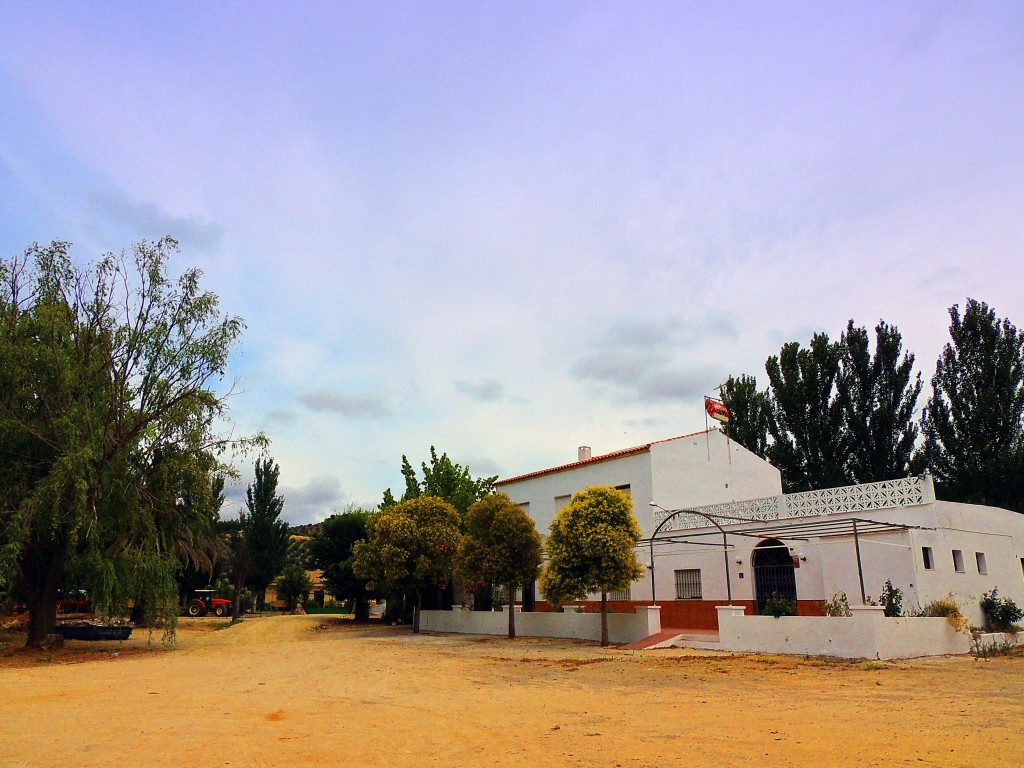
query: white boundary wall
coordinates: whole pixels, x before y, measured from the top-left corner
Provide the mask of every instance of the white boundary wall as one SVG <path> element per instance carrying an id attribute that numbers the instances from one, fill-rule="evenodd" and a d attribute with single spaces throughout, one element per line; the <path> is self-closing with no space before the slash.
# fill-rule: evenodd
<path id="1" fill-rule="evenodd" d="M 577 613 L 570 610 L 564 613 L 550 612 L 517 612 L 515 618 L 516 635 L 524 637 L 549 637 L 601 641 L 601 613 Z M 420 630 L 437 632 L 485 635 L 508 635 L 508 606 L 499 611 L 468 611 L 457 607 L 450 611 L 421 611 Z M 629 643 L 644 639 L 661 631 L 660 608 L 656 606 L 639 606 L 634 614 L 608 613 L 609 642 L 617 644 Z"/>
<path id="2" fill-rule="evenodd" d="M 718 611 L 721 649 L 727 651 L 815 655 L 849 658 L 889 659 L 969 653 L 972 639 L 969 634 L 957 632 L 945 618 L 885 618 L 883 608 L 873 606 L 853 608 L 851 617 L 794 617 L 746 616 L 742 606 L 719 606 Z"/>

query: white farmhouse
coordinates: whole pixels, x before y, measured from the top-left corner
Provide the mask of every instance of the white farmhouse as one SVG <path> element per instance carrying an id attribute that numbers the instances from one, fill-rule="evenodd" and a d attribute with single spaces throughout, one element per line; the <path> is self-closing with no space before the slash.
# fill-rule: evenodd
<path id="1" fill-rule="evenodd" d="M 843 591 L 854 607 L 867 598 L 877 599 L 887 579 L 904 593 L 904 609 L 912 609 L 951 594 L 972 624 L 982 624 L 979 599 L 992 588 L 1024 607 L 1024 516 L 1004 509 L 936 500 L 931 478 L 927 476 L 795 494 L 782 495 L 778 470 L 715 430 L 662 441 L 594 457 L 583 447 L 576 462 L 499 481 L 497 486 L 531 514 L 543 535 L 557 511 L 569 502 L 572 493 L 592 485 L 611 485 L 629 491 L 645 538 L 638 552 L 648 567 L 648 576 L 614 597 L 625 611 L 629 605 L 659 603 L 662 627 L 714 630 L 718 625 L 716 606 L 732 602 L 756 614 L 774 594 L 796 601 L 801 614 L 819 615 L 823 601 Z"/>
<path id="2" fill-rule="evenodd" d="M 507 494 L 531 515 L 544 536 L 556 513 L 568 503 L 573 493 L 594 485 L 610 485 L 629 492 L 644 536 L 650 536 L 656 524 L 652 501 L 667 508 L 721 503 L 779 494 L 782 490 L 779 470 L 714 429 L 594 456 L 586 446 L 578 448 L 578 461 L 501 480 L 496 483 L 497 489 Z"/>

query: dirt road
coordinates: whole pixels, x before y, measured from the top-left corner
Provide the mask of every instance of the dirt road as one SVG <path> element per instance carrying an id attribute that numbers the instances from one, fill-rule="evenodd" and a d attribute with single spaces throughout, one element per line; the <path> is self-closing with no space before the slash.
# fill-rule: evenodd
<path id="1" fill-rule="evenodd" d="M 626 652 L 564 642 L 411 635 L 406 628 L 354 627 L 333 619 L 289 616 L 253 619 L 220 631 L 199 631 L 214 625 L 184 622 L 177 650 L 146 649 L 144 636 L 119 649 L 106 644 L 85 663 L 63 664 L 67 655 L 19 655 L 19 665 L 0 667 L 0 766 L 175 766 L 660 766 L 1019 766 L 1024 765 L 1024 658 L 922 660 L 881 665 L 780 657 L 739 657 L 671 651 Z"/>

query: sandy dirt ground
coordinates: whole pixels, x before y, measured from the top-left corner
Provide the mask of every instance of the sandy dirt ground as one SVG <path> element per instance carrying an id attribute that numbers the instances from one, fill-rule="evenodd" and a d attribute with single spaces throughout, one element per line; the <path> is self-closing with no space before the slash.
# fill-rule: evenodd
<path id="1" fill-rule="evenodd" d="M 0 653 L 0 766 L 402 766 L 943 766 L 1024 766 L 1024 657 L 996 657 L 989 661 L 960 657 L 878 664 L 787 657 L 741 656 L 677 650 L 632 652 L 561 641 L 412 635 L 407 628 L 362 627 L 315 615 L 252 618 L 228 629 L 215 620 L 182 620 L 178 647 L 169 651 L 143 633 L 125 643 L 68 643 L 65 650 Z"/>

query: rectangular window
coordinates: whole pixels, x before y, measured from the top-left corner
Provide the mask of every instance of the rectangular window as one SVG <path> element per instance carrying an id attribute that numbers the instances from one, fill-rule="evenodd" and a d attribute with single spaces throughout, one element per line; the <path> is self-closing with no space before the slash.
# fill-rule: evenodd
<path id="1" fill-rule="evenodd" d="M 631 587 L 621 591 L 616 591 L 609 593 L 609 600 L 631 600 Z"/>
<path id="2" fill-rule="evenodd" d="M 965 573 L 963 554 L 961 550 L 952 550 L 952 554 L 954 569 L 957 573 Z"/>
<path id="3" fill-rule="evenodd" d="M 977 570 L 979 574 L 983 575 L 987 575 L 987 565 L 985 553 L 981 552 L 975 552 L 976 560 Z"/>
<path id="4" fill-rule="evenodd" d="M 632 495 L 631 494 L 630 484 L 623 484 L 615 486 L 616 489 L 622 491 L 628 495 Z"/>
<path id="5" fill-rule="evenodd" d="M 934 564 L 931 547 L 922 547 L 922 552 L 923 562 L 925 570 L 934 570 Z"/>
<path id="6" fill-rule="evenodd" d="M 530 503 L 528 502 L 522 502 L 516 504 L 523 512 L 529 515 Z"/>
<path id="7" fill-rule="evenodd" d="M 556 514 L 562 510 L 566 506 L 570 503 L 571 499 L 571 494 L 565 494 L 567 495 L 556 496 L 554 499 L 554 506 Z"/>
<path id="8" fill-rule="evenodd" d="M 701 573 L 700 569 L 684 569 L 675 571 L 676 599 L 702 599 Z"/>

